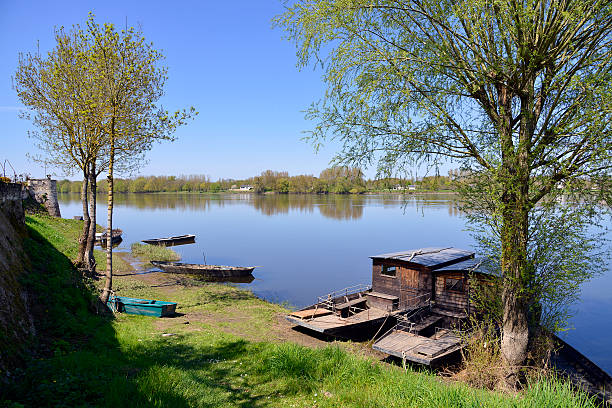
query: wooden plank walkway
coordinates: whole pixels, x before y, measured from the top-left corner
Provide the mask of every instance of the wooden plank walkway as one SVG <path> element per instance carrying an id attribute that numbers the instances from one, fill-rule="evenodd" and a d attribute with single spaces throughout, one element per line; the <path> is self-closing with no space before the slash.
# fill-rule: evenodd
<path id="1" fill-rule="evenodd" d="M 430 338 L 417 335 L 401 330 L 394 330 L 374 343 L 373 348 L 391 355 L 424 364 L 429 364 L 437 358 L 456 350 L 461 347 L 461 342 L 460 338 L 450 333 L 446 333 L 438 338 Z"/>

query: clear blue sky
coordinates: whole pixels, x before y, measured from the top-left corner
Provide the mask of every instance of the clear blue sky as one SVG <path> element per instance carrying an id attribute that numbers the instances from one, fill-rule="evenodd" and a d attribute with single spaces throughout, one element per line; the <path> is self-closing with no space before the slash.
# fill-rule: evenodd
<path id="1" fill-rule="evenodd" d="M 19 52 L 35 51 L 38 40 L 42 51 L 49 51 L 54 45 L 54 27 L 85 23 L 89 11 L 93 11 L 98 23 L 111 22 L 123 27 L 127 16 L 129 26 L 141 24 L 145 37 L 165 53 L 169 75 L 163 105 L 171 110 L 193 105 L 200 113 L 196 120 L 177 132 L 178 141 L 156 146 L 147 156 L 149 163 L 140 170 L 140 174 L 207 174 L 214 178 L 247 178 L 267 169 L 286 170 L 291 174 L 318 174 L 328 163 L 337 147 L 330 145 L 316 155 L 310 145 L 300 140 L 311 126 L 304 118 L 302 111 L 322 96 L 324 89 L 320 72 L 308 67 L 301 72 L 297 70 L 294 44 L 282 38 L 282 30 L 272 28 L 271 19 L 284 10 L 280 0 L 196 1 L 169 2 L 165 1 L 14 1 L 0 0 L 0 114 L 0 160 L 9 159 L 18 173 L 29 172 L 35 177 L 43 176 L 44 169 L 26 158 L 26 153 L 37 153 L 34 142 L 26 136 L 33 127 L 30 123 L 17 117 L 20 104 L 12 87 L 11 78 L 15 71 Z"/>

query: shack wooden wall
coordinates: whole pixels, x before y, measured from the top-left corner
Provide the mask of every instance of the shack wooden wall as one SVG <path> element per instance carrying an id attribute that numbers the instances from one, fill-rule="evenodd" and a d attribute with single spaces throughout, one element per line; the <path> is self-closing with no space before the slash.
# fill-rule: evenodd
<path id="1" fill-rule="evenodd" d="M 426 295 L 431 294 L 433 277 L 431 272 L 425 267 L 418 265 L 396 260 L 386 260 L 374 259 L 373 264 L 372 287 L 373 291 L 399 297 L 399 308 L 402 309 L 407 307 L 416 306 L 425 300 Z M 393 277 L 381 274 L 383 265 L 397 267 L 396 276 Z M 415 299 L 418 296 L 422 297 Z"/>
<path id="2" fill-rule="evenodd" d="M 464 274 L 460 272 L 450 272 L 448 273 L 437 273 L 435 279 L 435 299 L 436 305 L 442 308 L 457 312 L 468 312 L 469 281 L 466 278 L 464 281 L 464 292 L 451 291 L 445 290 L 445 278 L 460 279 L 464 279 Z"/>
<path id="3" fill-rule="evenodd" d="M 399 262 L 391 261 L 385 261 L 374 259 L 373 262 L 372 291 L 400 297 L 400 266 Z M 383 264 L 389 266 L 396 266 L 398 269 L 395 277 L 382 275 L 382 268 Z"/>

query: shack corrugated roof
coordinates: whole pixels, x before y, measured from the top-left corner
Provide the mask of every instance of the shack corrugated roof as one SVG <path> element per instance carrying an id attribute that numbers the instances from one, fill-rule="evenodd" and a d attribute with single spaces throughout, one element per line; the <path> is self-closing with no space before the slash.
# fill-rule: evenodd
<path id="1" fill-rule="evenodd" d="M 406 251 L 376 255 L 369 257 L 373 259 L 392 259 L 409 262 L 416 264 L 425 266 L 431 269 L 434 269 L 438 266 L 443 266 L 459 262 L 474 256 L 474 252 L 452 247 L 431 247 L 427 248 L 414 249 Z"/>
<path id="2" fill-rule="evenodd" d="M 435 272 L 455 272 L 453 271 L 461 272 L 470 271 L 478 273 L 491 274 L 491 273 L 483 264 L 482 259 L 478 258 L 474 258 L 466 260 L 460 262 L 445 266 L 435 270 Z"/>

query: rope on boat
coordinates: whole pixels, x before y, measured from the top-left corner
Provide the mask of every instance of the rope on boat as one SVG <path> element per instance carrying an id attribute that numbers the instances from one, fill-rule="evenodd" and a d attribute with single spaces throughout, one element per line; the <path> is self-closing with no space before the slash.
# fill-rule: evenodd
<path id="1" fill-rule="evenodd" d="M 391 314 L 390 312 L 387 312 L 387 317 L 386 315 L 385 319 L 380 327 L 373 337 L 370 341 L 373 341 L 380 332 L 385 325 L 387 321 L 387 320 Z"/>

